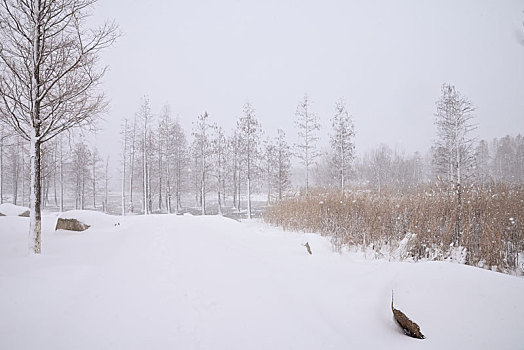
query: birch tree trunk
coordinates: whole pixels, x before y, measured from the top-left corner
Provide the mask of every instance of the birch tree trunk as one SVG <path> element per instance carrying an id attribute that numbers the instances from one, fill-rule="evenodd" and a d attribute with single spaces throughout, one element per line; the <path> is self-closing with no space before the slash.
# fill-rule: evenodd
<path id="1" fill-rule="evenodd" d="M 31 138 L 30 143 L 31 156 L 30 157 L 30 231 L 30 242 L 32 251 L 36 254 L 41 254 L 41 248 L 41 185 L 40 171 L 41 161 L 41 144 L 38 138 L 38 132 L 36 129 Z"/>
<path id="2" fill-rule="evenodd" d="M 40 74 L 41 44 L 41 19 L 40 14 L 41 8 L 41 4 L 40 0 L 35 0 L 32 9 L 34 26 L 32 35 L 32 56 L 31 97 L 31 109 L 32 113 L 31 117 L 33 126 L 30 141 L 30 233 L 32 249 L 36 255 L 41 253 L 41 170 L 41 151 L 40 128 L 41 124 L 40 115 L 40 91 L 41 87 Z"/>
<path id="3" fill-rule="evenodd" d="M 59 169 L 60 183 L 60 212 L 64 212 L 64 181 L 63 164 L 64 160 L 63 159 L 63 147 L 62 140 L 61 136 L 59 140 L 60 146 L 60 164 Z"/>
<path id="4" fill-rule="evenodd" d="M 127 118 L 124 122 L 123 148 L 122 167 L 122 174 L 121 195 L 121 203 L 122 209 L 121 207 L 122 216 L 125 216 L 125 210 L 126 206 L 125 199 L 125 193 L 126 173 L 126 169 L 127 147 Z"/>

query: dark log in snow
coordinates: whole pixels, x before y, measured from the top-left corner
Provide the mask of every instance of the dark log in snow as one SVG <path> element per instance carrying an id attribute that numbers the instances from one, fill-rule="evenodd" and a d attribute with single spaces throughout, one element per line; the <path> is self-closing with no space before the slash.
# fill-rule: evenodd
<path id="1" fill-rule="evenodd" d="M 311 247 L 310 246 L 308 242 L 306 242 L 304 246 L 305 246 L 309 254 L 312 255 Z"/>
<path id="2" fill-rule="evenodd" d="M 31 211 L 27 210 L 17 216 L 24 217 L 28 217 L 30 216 L 30 212 Z"/>
<path id="3" fill-rule="evenodd" d="M 60 229 L 64 230 L 75 231 L 83 231 L 89 228 L 90 226 L 79 221 L 75 219 L 68 219 L 58 218 L 56 226 L 55 231 Z"/>
<path id="4" fill-rule="evenodd" d="M 391 307 L 394 317 L 398 324 L 403 330 L 405 334 L 411 337 L 419 339 L 425 339 L 425 336 L 421 333 L 420 328 L 417 324 L 409 319 L 403 312 L 399 310 L 394 308 L 393 301 L 393 292 L 392 297 Z"/>

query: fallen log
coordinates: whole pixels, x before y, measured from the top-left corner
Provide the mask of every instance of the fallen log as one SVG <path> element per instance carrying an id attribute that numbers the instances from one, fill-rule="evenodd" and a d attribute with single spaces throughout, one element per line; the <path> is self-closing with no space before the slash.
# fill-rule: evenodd
<path id="1" fill-rule="evenodd" d="M 392 295 L 391 308 L 395 319 L 398 324 L 403 330 L 405 334 L 411 337 L 419 339 L 425 339 L 425 336 L 421 333 L 420 328 L 416 323 L 412 321 L 401 311 L 395 308 L 394 309 L 393 296 L 393 290 Z"/>

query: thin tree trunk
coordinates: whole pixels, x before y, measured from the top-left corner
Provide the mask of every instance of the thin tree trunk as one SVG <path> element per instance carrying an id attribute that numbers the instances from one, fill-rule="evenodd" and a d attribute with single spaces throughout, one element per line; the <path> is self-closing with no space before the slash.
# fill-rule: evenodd
<path id="1" fill-rule="evenodd" d="M 171 192 L 170 175 L 170 171 L 169 162 L 167 159 L 166 164 L 166 201 L 167 213 L 170 214 L 171 212 Z"/>
<path id="2" fill-rule="evenodd" d="M 123 157 L 122 174 L 123 172 L 122 179 L 122 189 L 121 196 L 122 216 L 125 216 L 125 192 L 126 172 L 126 168 L 127 146 L 127 118 L 125 121 L 124 130 L 124 134 Z"/>
<path id="3" fill-rule="evenodd" d="M 97 160 L 95 151 L 94 153 L 93 151 L 92 173 L 92 180 L 93 198 L 93 208 L 96 209 L 96 164 Z"/>
<path id="4" fill-rule="evenodd" d="M 41 253 L 41 154 L 40 131 L 41 120 L 40 119 L 40 86 L 41 88 L 39 64 L 41 57 L 41 42 L 40 22 L 41 0 L 35 0 L 32 8 L 34 23 L 38 24 L 34 28 L 32 40 L 32 52 L 33 50 L 32 65 L 31 90 L 32 108 L 31 115 L 33 126 L 30 142 L 30 233 L 31 241 L 33 251 L 36 255 Z"/>
<path id="5" fill-rule="evenodd" d="M 248 144 L 247 164 L 247 201 L 248 201 L 247 205 L 248 215 L 248 219 L 251 219 L 252 214 L 251 211 L 251 175 L 250 162 L 251 162 L 249 150 L 250 145 Z"/>
<path id="6" fill-rule="evenodd" d="M 2 134 L 0 134 L 0 204 L 4 203 L 3 202 L 3 186 L 4 182 L 3 171 L 3 153 L 4 139 L 4 135 Z"/>
<path id="7" fill-rule="evenodd" d="M 109 155 L 106 160 L 105 173 L 105 188 L 104 207 L 104 212 L 107 212 L 108 200 L 108 171 L 109 159 Z"/>
<path id="8" fill-rule="evenodd" d="M 206 167 L 205 160 L 205 156 L 204 151 L 202 148 L 201 161 L 202 172 L 201 175 L 201 213 L 202 215 L 206 215 L 206 201 L 205 194 L 206 190 L 205 185 L 205 165 Z M 201 146 L 204 147 L 204 145 Z"/>
<path id="9" fill-rule="evenodd" d="M 136 115 L 133 124 L 133 130 L 131 143 L 130 160 L 130 177 L 129 181 L 130 183 L 129 187 L 130 193 L 130 212 L 133 212 L 134 208 L 133 203 L 133 185 L 134 165 L 135 151 L 136 123 Z"/>
<path id="10" fill-rule="evenodd" d="M 59 168 L 60 174 L 60 212 L 64 212 L 64 183 L 63 164 L 63 151 L 62 138 L 61 136 L 59 140 L 60 144 L 60 170 Z"/>
<path id="11" fill-rule="evenodd" d="M 40 168 L 41 166 L 41 144 L 37 137 L 38 130 L 34 130 L 34 133 L 31 138 L 31 146 L 30 169 L 31 178 L 30 195 L 30 234 L 31 238 L 30 240 L 32 249 L 35 254 L 41 254 L 41 176 Z"/>
<path id="12" fill-rule="evenodd" d="M 159 151 L 158 156 L 159 160 L 158 164 L 159 172 L 159 192 L 158 190 L 159 195 L 158 202 L 159 209 L 161 212 L 162 208 L 162 184 L 163 180 L 162 175 L 163 175 L 162 170 L 162 145 L 160 141 L 159 143 Z"/>
<path id="13" fill-rule="evenodd" d="M 149 214 L 148 209 L 148 201 L 147 190 L 148 186 L 147 179 L 147 162 L 146 151 L 147 145 L 146 147 L 147 139 L 147 126 L 146 121 L 144 125 L 143 146 L 143 152 L 142 156 L 143 166 L 143 205 L 144 215 L 145 215 Z"/>

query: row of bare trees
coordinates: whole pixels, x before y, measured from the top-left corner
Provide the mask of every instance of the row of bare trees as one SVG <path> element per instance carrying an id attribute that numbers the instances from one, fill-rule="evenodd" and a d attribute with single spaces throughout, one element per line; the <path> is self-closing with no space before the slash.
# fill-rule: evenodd
<path id="1" fill-rule="evenodd" d="M 147 214 L 154 212 L 179 213 L 184 206 L 198 206 L 202 214 L 207 214 L 209 206 L 207 199 L 211 198 L 216 207 L 216 212 L 222 213 L 227 200 L 231 200 L 231 206 L 241 211 L 241 198 L 245 196 L 248 218 L 253 214 L 251 202 L 253 190 L 261 191 L 267 190 L 267 201 L 279 199 L 290 189 L 290 166 L 291 152 L 283 130 L 278 130 L 275 139 L 268 138 L 262 143 L 262 131 L 253 106 L 249 103 L 244 104 L 242 116 L 238 119 L 236 128 L 227 135 L 221 126 L 212 121 L 212 117 L 206 112 L 196 117 L 189 140 L 178 119 L 171 116 L 169 106 L 165 106 L 157 117 L 151 112 L 149 99 L 145 97 L 133 120 L 125 120 L 121 134 L 122 138 L 121 167 L 121 192 L 122 214 L 129 212 L 140 212 Z M 190 192 L 195 196 L 191 200 Z"/>
<path id="2" fill-rule="evenodd" d="M 267 192 L 267 204 L 274 200 L 282 200 L 291 187 L 291 158 L 295 155 L 305 169 L 305 190 L 307 194 L 310 184 L 310 173 L 319 155 L 317 148 L 319 125 L 317 115 L 313 112 L 311 99 L 306 94 L 297 106 L 295 122 L 299 141 L 292 147 L 287 143 L 285 131 L 279 129 L 274 138 L 265 137 L 252 103 L 246 103 L 234 129 L 228 134 L 205 112 L 195 118 L 189 142 L 178 120 L 171 118 L 169 107 L 165 106 L 155 118 L 151 112 L 149 99 L 145 97 L 133 120 L 125 120 L 122 132 L 122 197 L 122 214 L 129 212 L 140 212 L 147 214 L 154 212 L 179 212 L 182 208 L 182 198 L 192 191 L 194 195 L 193 205 L 199 207 L 202 214 L 207 214 L 209 195 L 217 206 L 214 212 L 222 213 L 227 200 L 231 200 L 232 207 L 240 211 L 244 197 L 248 219 L 252 216 L 252 194 Z M 353 122 L 343 99 L 336 102 L 332 124 L 330 169 L 334 169 L 334 175 L 342 191 L 351 175 L 351 167 L 354 156 L 354 135 Z M 138 201 L 137 192 L 142 196 Z"/>
<path id="3" fill-rule="evenodd" d="M 109 172 L 109 158 L 102 159 L 96 147 L 90 147 L 82 136 L 67 134 L 60 136 L 45 144 L 41 151 L 42 164 L 41 173 L 41 200 L 43 208 L 54 208 L 62 211 L 66 208 L 82 209 L 89 208 L 107 210 L 110 177 Z M 30 169 L 29 164 L 29 146 L 27 141 L 17 135 L 5 133 L 5 128 L 0 127 L 0 203 L 10 202 L 16 205 L 26 206 L 29 202 Z"/>
<path id="4" fill-rule="evenodd" d="M 192 140 L 189 144 L 178 121 L 171 119 L 168 106 L 160 113 L 158 128 L 150 125 L 152 116 L 147 97 L 143 102 L 133 121 L 125 121 L 123 134 L 122 189 L 122 211 L 136 211 L 133 193 L 137 191 L 132 185 L 140 181 L 144 188 L 139 192 L 145 196 L 141 202 L 141 211 L 146 214 L 153 210 L 158 211 L 178 212 L 181 208 L 181 192 L 194 192 L 194 203 L 206 214 L 207 193 L 216 192 L 217 212 L 221 213 L 227 197 L 231 198 L 233 207 L 240 210 L 242 195 L 246 198 L 247 216 L 251 218 L 252 210 L 251 199 L 253 190 L 259 192 L 267 191 L 267 202 L 277 199 L 281 200 L 290 188 L 291 157 L 295 156 L 304 168 L 305 190 L 307 194 L 310 184 L 310 174 L 320 154 L 317 147 L 320 124 L 312 107 L 313 103 L 307 94 L 299 101 L 295 114 L 295 125 L 299 141 L 292 146 L 288 145 L 284 130 L 277 130 L 276 138 L 263 140 L 263 132 L 254 108 L 249 102 L 244 105 L 242 116 L 238 119 L 236 128 L 228 135 L 206 112 L 198 116 L 193 124 Z M 353 122 L 344 100 L 336 101 L 332 121 L 330 165 L 339 186 L 342 191 L 351 177 L 351 168 L 354 157 L 354 133 Z M 153 208 L 152 192 L 158 200 L 158 205 Z M 175 197 L 176 208 L 171 207 L 171 196 Z M 138 150 L 142 159 L 137 158 Z"/>

